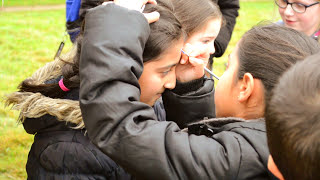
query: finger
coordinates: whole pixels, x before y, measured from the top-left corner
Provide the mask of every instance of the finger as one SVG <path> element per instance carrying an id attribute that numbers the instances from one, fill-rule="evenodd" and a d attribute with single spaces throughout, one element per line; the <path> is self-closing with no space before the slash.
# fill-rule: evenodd
<path id="1" fill-rule="evenodd" d="M 148 3 L 148 0 L 144 0 L 142 1 L 143 5 L 144 5 Z"/>
<path id="2" fill-rule="evenodd" d="M 183 50 L 181 50 L 181 57 L 180 64 L 184 64 L 188 61 L 189 57 L 185 51 Z"/>
<path id="3" fill-rule="evenodd" d="M 156 0 L 148 0 L 148 3 L 153 4 L 157 4 Z"/>
<path id="4" fill-rule="evenodd" d="M 191 52 L 192 54 L 193 48 L 193 47 L 190 43 L 186 43 L 183 48 L 184 51 L 189 57 Z"/>
<path id="5" fill-rule="evenodd" d="M 204 65 L 204 61 L 200 59 L 192 57 L 189 57 L 189 61 L 191 65 L 196 66 L 203 66 Z"/>
<path id="6" fill-rule="evenodd" d="M 186 63 L 188 60 L 188 56 L 184 55 L 181 56 L 180 64 L 186 64 Z"/>
<path id="7" fill-rule="evenodd" d="M 157 19 L 158 21 L 160 17 L 160 13 L 155 11 L 154 12 L 148 13 L 144 13 L 144 15 L 146 18 L 149 24 L 157 21 Z"/>

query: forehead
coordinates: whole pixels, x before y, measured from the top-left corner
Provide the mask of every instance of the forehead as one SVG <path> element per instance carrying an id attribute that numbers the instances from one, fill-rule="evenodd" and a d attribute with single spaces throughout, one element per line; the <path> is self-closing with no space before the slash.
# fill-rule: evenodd
<path id="1" fill-rule="evenodd" d="M 210 37 L 216 37 L 219 33 L 221 26 L 221 19 L 212 19 L 208 21 L 207 22 L 203 27 L 191 34 L 189 38 L 193 38 Z"/>
<path id="2" fill-rule="evenodd" d="M 154 68 L 162 68 L 166 66 L 176 64 L 179 62 L 181 55 L 181 51 L 184 41 L 182 37 L 181 39 L 173 42 L 171 44 L 158 58 L 147 62 L 144 64 L 153 64 L 154 66 Z"/>

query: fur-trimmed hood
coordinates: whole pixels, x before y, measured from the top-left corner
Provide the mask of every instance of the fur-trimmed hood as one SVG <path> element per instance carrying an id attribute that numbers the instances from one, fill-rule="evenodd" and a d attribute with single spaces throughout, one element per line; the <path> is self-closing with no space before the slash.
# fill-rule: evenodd
<path id="1" fill-rule="evenodd" d="M 5 102 L 7 107 L 8 106 L 12 105 L 12 109 L 20 111 L 18 122 L 23 123 L 26 118 L 38 118 L 48 114 L 52 116 L 56 117 L 57 120 L 66 122 L 76 124 L 76 128 L 84 129 L 84 124 L 82 118 L 81 112 L 78 99 L 74 100 L 66 99 L 60 99 L 50 98 L 45 96 L 40 93 L 24 92 L 15 92 L 6 96 Z M 29 79 L 31 83 L 35 85 L 44 84 L 46 81 L 59 78 L 62 75 L 61 70 L 63 66 L 67 63 L 72 63 L 72 54 L 74 54 L 74 49 L 70 54 L 66 55 L 66 60 L 62 60 L 57 58 L 53 61 L 48 63 L 44 66 L 36 71 Z"/>

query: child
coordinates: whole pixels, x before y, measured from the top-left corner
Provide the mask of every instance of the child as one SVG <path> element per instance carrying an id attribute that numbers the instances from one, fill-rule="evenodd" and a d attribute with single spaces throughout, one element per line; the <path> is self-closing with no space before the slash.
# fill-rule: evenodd
<path id="1" fill-rule="evenodd" d="M 320 179 L 320 104 L 320 53 L 309 57 L 295 65 L 281 77 L 278 84 L 274 90 L 272 98 L 266 107 L 266 124 L 269 149 L 271 154 L 269 160 L 268 167 L 279 179 L 294 180 L 300 180 L 305 179 L 312 180 L 316 180 Z"/>
<path id="2" fill-rule="evenodd" d="M 19 91 L 8 95 L 7 104 L 14 104 L 16 109 L 22 110 L 18 121 L 22 122 L 26 131 L 31 134 L 35 134 L 34 142 L 30 150 L 26 167 L 29 179 L 53 178 L 58 179 L 131 179 L 131 176 L 127 173 L 111 159 L 100 151 L 97 147 L 93 145 L 86 134 L 79 106 L 79 69 L 80 54 L 86 52 L 86 48 L 82 49 L 83 38 L 84 34 L 80 33 L 75 45 L 74 51 L 71 52 L 70 56 L 63 60 L 57 59 L 38 70 L 32 77 L 23 81 L 19 87 Z M 180 23 L 173 13 L 173 6 L 166 1 L 158 0 L 158 5 L 148 4 L 145 6 L 144 11 L 150 13 L 157 10 L 161 17 L 157 22 L 149 25 L 145 19 L 141 19 L 142 14 L 136 10 L 141 10 L 141 6 L 130 14 L 131 22 L 140 21 L 146 23 L 139 29 L 122 29 L 122 34 L 119 29 L 114 30 L 111 36 L 124 36 L 128 34 L 135 34 L 140 30 L 146 31 L 148 35 L 139 40 L 147 42 L 143 45 L 146 51 L 141 51 L 141 55 L 145 69 L 139 80 L 139 88 L 144 89 L 141 93 L 140 103 L 145 103 L 152 106 L 166 88 L 173 89 L 176 81 L 175 68 L 181 57 L 181 51 L 184 41 L 184 34 Z M 130 39 L 126 39 L 125 44 L 135 44 L 140 41 Z M 115 22 L 128 14 L 123 14 L 112 18 Z M 94 36 L 84 42 L 95 41 L 100 36 Z M 115 12 L 119 11 L 120 6 L 113 6 Z M 120 71 L 110 75 L 109 77 L 118 76 Z M 119 48 L 118 52 L 123 52 L 127 50 Z M 125 67 L 129 64 L 124 63 L 119 68 Z M 105 61 L 112 60 L 112 58 L 105 57 Z M 212 90 L 213 86 L 210 86 L 208 92 Z M 98 17 L 94 22 L 100 22 Z M 149 17 L 153 14 L 144 14 Z M 111 25 L 109 33 L 113 30 Z M 113 98 L 121 98 L 120 95 Z M 104 12 L 99 15 L 105 16 Z M 106 33 L 100 30 L 99 33 Z M 96 54 L 101 53 L 97 50 Z M 131 72 L 127 71 L 124 74 Z"/>
<path id="3" fill-rule="evenodd" d="M 86 50 L 81 53 L 80 70 L 80 107 L 89 136 L 93 143 L 136 177 L 143 179 L 268 179 L 267 161 L 269 154 L 267 144 L 263 117 L 264 117 L 265 102 L 281 74 L 290 67 L 293 63 L 319 51 L 319 44 L 307 36 L 292 29 L 279 26 L 267 26 L 254 28 L 245 34 L 236 47 L 229 60 L 227 69 L 219 82 L 215 93 L 216 111 L 220 119 L 214 119 L 198 123 L 195 129 L 196 135 L 183 132 L 174 121 L 179 121 L 179 119 L 167 118 L 173 121 L 157 121 L 153 109 L 148 105 L 139 101 L 140 97 L 139 78 L 144 70 L 142 52 L 148 32 L 142 28 L 147 24 L 143 16 L 136 16 L 136 20 L 132 21 L 130 16 L 125 16 L 121 14 L 131 14 L 132 10 L 120 9 L 111 5 L 93 11 L 87 16 L 83 47 Z M 206 97 L 201 95 L 209 93 L 202 85 L 191 91 L 182 93 L 185 99 L 194 99 L 194 107 L 200 107 L 208 103 Z M 123 36 L 114 36 L 114 32 L 123 29 L 135 29 L 134 33 Z M 177 118 L 182 112 L 191 116 L 182 115 L 188 118 L 204 109 L 198 108 L 199 111 L 177 111 Z M 122 17 L 120 22 L 114 23 L 111 14 Z M 184 103 L 175 105 L 174 107 L 183 110 Z M 100 11 L 106 12 L 100 17 Z M 99 16 L 99 22 L 95 21 Z M 91 39 L 96 36 L 100 38 Z"/>
<path id="4" fill-rule="evenodd" d="M 319 34 L 320 36 L 320 1 L 318 0 L 301 0 L 297 1 L 287 0 L 275 0 L 276 5 L 278 6 L 279 13 L 281 16 L 282 20 L 277 23 L 287 27 L 292 28 L 298 31 L 302 32 L 318 41 L 320 41 Z"/>

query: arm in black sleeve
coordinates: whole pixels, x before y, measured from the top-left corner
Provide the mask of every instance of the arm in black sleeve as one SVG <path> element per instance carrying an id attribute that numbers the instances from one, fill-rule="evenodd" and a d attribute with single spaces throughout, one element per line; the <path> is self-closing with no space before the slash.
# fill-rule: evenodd
<path id="1" fill-rule="evenodd" d="M 172 90 L 166 90 L 162 97 L 166 113 L 166 121 L 173 121 L 177 123 L 180 128 L 185 128 L 189 124 L 201 120 L 208 118 L 215 118 L 214 89 L 214 80 L 203 77 L 202 78 L 186 83 L 181 83 L 177 82 L 176 88 Z"/>
<path id="2" fill-rule="evenodd" d="M 116 162 L 138 179 L 222 179 L 235 179 L 239 168 L 241 152 L 238 141 L 233 134 L 223 135 L 222 141 L 202 136 L 189 135 L 180 131 L 179 127 L 173 122 L 158 122 L 153 110 L 150 106 L 139 101 L 140 95 L 138 80 L 142 72 L 143 66 L 142 55 L 145 43 L 149 34 L 149 26 L 143 15 L 136 11 L 132 11 L 113 5 L 107 7 L 101 6 L 88 11 L 82 46 L 82 52 L 80 58 L 80 105 L 83 118 L 89 137 L 95 145 Z M 223 145 L 224 138 L 228 138 L 228 143 Z"/>
<path id="3" fill-rule="evenodd" d="M 216 39 L 214 43 L 216 51 L 215 50 L 214 57 L 221 57 L 224 53 L 228 45 L 231 38 L 232 34 L 236 21 L 236 19 L 238 15 L 238 11 L 240 7 L 239 2 L 239 0 L 218 0 L 217 4 L 219 5 L 221 11 L 224 18 L 226 22 L 225 26 L 222 27 L 217 38 Z"/>

